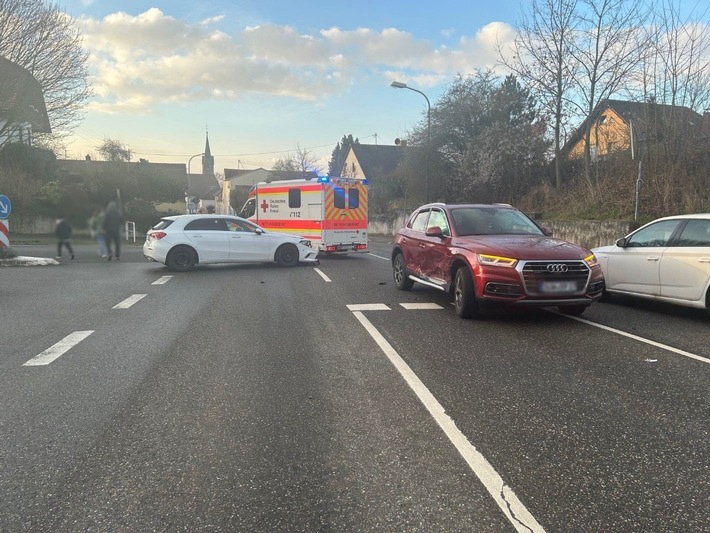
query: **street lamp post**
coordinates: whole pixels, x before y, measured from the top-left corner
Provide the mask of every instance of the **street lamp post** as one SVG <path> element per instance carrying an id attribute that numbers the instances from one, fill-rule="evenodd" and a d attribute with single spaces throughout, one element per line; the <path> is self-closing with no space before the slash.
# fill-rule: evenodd
<path id="1" fill-rule="evenodd" d="M 425 156 L 425 173 L 426 195 L 426 201 L 430 202 L 430 190 L 429 167 L 429 154 L 431 146 L 431 107 L 430 102 L 425 93 L 417 89 L 410 87 L 405 83 L 393 81 L 391 87 L 402 89 L 407 89 L 419 93 L 425 98 L 427 105 L 427 144 Z"/>
<path id="2" fill-rule="evenodd" d="M 200 154 L 196 154 L 190 157 L 188 161 L 188 167 L 187 165 L 188 174 L 190 174 L 190 165 L 191 161 L 196 157 L 205 155 L 203 154 L 205 153 L 198 153 Z"/>
<path id="3" fill-rule="evenodd" d="M 189 158 L 187 168 L 187 172 L 189 176 L 190 172 L 190 166 L 192 159 L 199 156 L 203 156 L 204 154 L 205 153 L 200 153 L 194 155 Z M 186 192 L 186 211 L 189 215 L 190 211 L 190 198 L 188 194 Z"/>

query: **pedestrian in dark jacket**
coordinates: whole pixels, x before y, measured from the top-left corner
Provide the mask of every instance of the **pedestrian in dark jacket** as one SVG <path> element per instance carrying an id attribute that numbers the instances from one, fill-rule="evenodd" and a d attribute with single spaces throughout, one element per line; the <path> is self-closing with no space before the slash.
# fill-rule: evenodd
<path id="1" fill-rule="evenodd" d="M 55 227 L 55 234 L 58 240 L 57 249 L 57 254 L 56 258 L 60 259 L 62 255 L 62 248 L 65 247 L 70 254 L 70 259 L 73 260 L 75 256 L 70 242 L 73 230 L 72 226 L 63 218 L 61 217 L 57 219 Z"/>
<path id="2" fill-rule="evenodd" d="M 107 207 L 104 217 L 103 226 L 107 247 L 109 262 L 115 254 L 116 261 L 120 259 L 120 232 L 124 220 L 123 215 L 117 206 L 116 202 L 110 202 Z"/>

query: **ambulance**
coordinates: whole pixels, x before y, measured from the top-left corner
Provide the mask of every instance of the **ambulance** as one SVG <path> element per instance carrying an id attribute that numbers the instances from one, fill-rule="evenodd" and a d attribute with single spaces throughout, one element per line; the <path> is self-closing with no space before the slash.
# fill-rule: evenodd
<path id="1" fill-rule="evenodd" d="M 239 216 L 246 218 L 269 230 L 298 235 L 310 240 L 313 247 L 325 253 L 362 252 L 367 251 L 367 230 L 368 226 L 367 203 L 367 180 L 329 177 L 325 176 L 312 179 L 299 179 L 256 183 L 252 188 Z"/>

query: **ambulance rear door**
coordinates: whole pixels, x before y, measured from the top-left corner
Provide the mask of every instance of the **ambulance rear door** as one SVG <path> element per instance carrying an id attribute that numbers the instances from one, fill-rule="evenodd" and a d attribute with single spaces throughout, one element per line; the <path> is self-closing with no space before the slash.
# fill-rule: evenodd
<path id="1" fill-rule="evenodd" d="M 329 252 L 362 251 L 367 248 L 367 194 L 366 187 L 362 180 L 342 179 L 333 179 L 325 186 L 325 225 L 324 238 L 325 250 Z"/>

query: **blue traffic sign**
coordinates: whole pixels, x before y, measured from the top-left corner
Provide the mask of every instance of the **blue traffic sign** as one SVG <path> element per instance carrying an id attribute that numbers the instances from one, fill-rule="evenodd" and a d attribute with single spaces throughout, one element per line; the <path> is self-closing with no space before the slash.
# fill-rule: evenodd
<path id="1" fill-rule="evenodd" d="M 9 217 L 11 210 L 11 203 L 8 197 L 4 195 L 0 195 L 0 219 L 5 219 Z"/>

